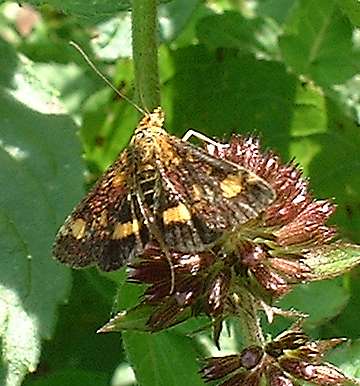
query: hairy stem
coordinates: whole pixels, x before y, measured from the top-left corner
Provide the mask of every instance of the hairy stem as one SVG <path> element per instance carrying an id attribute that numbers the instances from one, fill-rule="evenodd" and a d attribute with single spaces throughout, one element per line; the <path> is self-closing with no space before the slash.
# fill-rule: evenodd
<path id="1" fill-rule="evenodd" d="M 140 105 L 145 109 L 149 111 L 160 105 L 160 94 L 157 45 L 158 41 L 157 9 L 158 0 L 132 0 L 132 46 L 135 77 L 135 83 L 137 98 Z"/>
<path id="2" fill-rule="evenodd" d="M 264 342 L 264 338 L 261 327 L 259 319 L 257 312 L 257 307 L 255 303 L 255 299 L 253 297 L 247 290 L 241 292 L 241 296 L 239 298 L 239 304 L 241 304 L 238 310 L 238 316 L 241 326 L 241 328 L 245 342 L 245 346 L 256 345 L 262 345 Z"/>

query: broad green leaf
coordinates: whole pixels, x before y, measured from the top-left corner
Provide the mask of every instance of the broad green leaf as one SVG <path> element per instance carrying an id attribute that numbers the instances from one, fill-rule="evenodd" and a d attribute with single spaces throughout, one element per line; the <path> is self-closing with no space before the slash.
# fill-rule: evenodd
<path id="1" fill-rule="evenodd" d="M 117 282 L 118 288 L 113 308 L 113 316 L 105 325 L 98 329 L 98 333 L 119 332 L 123 330 L 128 330 L 147 331 L 148 327 L 146 324 L 153 310 L 152 306 L 141 304 L 142 297 L 144 293 L 146 286 L 127 282 L 127 272 L 123 270 L 120 278 Z M 108 277 L 109 273 L 106 274 Z"/>
<path id="2" fill-rule="evenodd" d="M 186 24 L 179 35 L 177 36 L 175 40 L 171 41 L 171 46 L 173 49 L 188 46 L 193 44 L 197 39 L 197 32 L 196 34 L 198 22 L 205 17 L 216 13 L 214 9 L 212 9 L 207 3 L 201 2 L 196 8 L 195 8 Z M 162 66 L 162 62 L 160 57 L 160 69 Z"/>
<path id="3" fill-rule="evenodd" d="M 291 133 L 293 137 L 302 137 L 314 134 L 323 133 L 327 131 L 327 121 L 326 102 L 323 93 L 311 83 L 298 82 L 296 92 L 294 114 L 292 118 L 291 129 Z M 303 162 L 301 166 L 305 166 Z"/>
<path id="4" fill-rule="evenodd" d="M 92 94 L 100 89 L 100 87 L 104 87 L 104 85 L 98 78 L 94 78 L 93 74 L 85 71 L 89 69 L 86 66 L 86 64 L 82 67 L 74 63 L 62 64 L 51 62 L 53 63 L 34 63 L 33 67 L 35 72 L 41 73 L 43 78 L 47 80 L 50 86 L 57 90 L 57 95 L 66 108 L 67 112 L 77 121 L 81 121 L 82 118 L 81 109 L 84 103 Z M 74 56 L 78 56 L 78 53 L 74 51 Z"/>
<path id="5" fill-rule="evenodd" d="M 360 155 L 358 150 L 360 146 L 360 138 L 357 125 L 350 119 L 331 101 L 327 100 L 328 126 L 328 132 L 311 138 L 319 149 L 309 165 L 309 176 L 311 177 L 312 187 L 320 198 L 333 197 L 337 205 L 337 209 L 332 219 L 333 223 L 341 226 L 340 232 L 340 236 L 355 242 L 360 242 L 360 210 L 359 206 L 360 198 L 360 174 L 356 172 L 360 167 Z M 305 147 L 302 151 L 306 151 Z"/>
<path id="6" fill-rule="evenodd" d="M 336 94 L 335 100 L 337 100 L 341 106 L 344 114 L 353 117 L 358 122 L 360 118 L 360 77 L 356 75 L 345 83 L 341 85 L 336 86 L 335 90 Z"/>
<path id="7" fill-rule="evenodd" d="M 279 24 L 283 24 L 289 16 L 295 10 L 299 3 L 299 0 L 264 0 L 258 3 L 257 13 L 263 16 L 271 17 L 276 20 Z"/>
<path id="8" fill-rule="evenodd" d="M 360 307 L 360 302 L 359 293 L 360 289 L 359 270 L 353 270 L 346 277 L 344 283 L 350 294 L 350 299 L 345 309 L 335 318 L 321 328 L 321 332 L 322 336 L 346 337 L 357 340 L 360 335 L 360 325 L 358 322 L 358 314 Z"/>
<path id="9" fill-rule="evenodd" d="M 84 143 L 85 155 L 87 160 L 90 164 L 90 167 L 94 166 L 96 174 L 105 170 L 106 167 L 113 162 L 121 150 L 125 148 L 129 141 L 138 123 L 139 119 L 138 113 L 128 102 L 119 100 L 111 101 L 111 94 L 108 89 L 103 89 L 98 92 L 94 93 L 87 101 L 83 108 L 83 123 L 80 130 L 81 137 Z"/>
<path id="10" fill-rule="evenodd" d="M 358 0 L 339 0 L 339 5 L 349 18 L 354 25 L 358 27 L 360 26 L 360 5 Z"/>
<path id="11" fill-rule="evenodd" d="M 131 34 L 131 16 L 129 12 L 121 12 L 118 16 L 105 21 L 97 26 L 98 36 L 92 40 L 92 45 L 97 56 L 105 60 L 115 60 L 121 57 L 132 57 Z M 181 32 L 199 4 L 201 0 L 188 0 L 185 8 L 182 0 L 173 0 L 166 4 L 160 4 L 158 10 L 159 35 L 162 42 L 172 42 Z"/>
<path id="12" fill-rule="evenodd" d="M 20 385 L 22 380 L 26 373 L 35 371 L 40 357 L 40 342 L 39 325 L 37 319 L 26 312 L 21 300 L 15 291 L 0 284 L 0 336 L 2 339 L 2 366 L 0 366 L 0 381 L 8 386 Z M 3 236 L 7 238 L 6 230 L 1 226 L 0 230 L 4 231 Z"/>
<path id="13" fill-rule="evenodd" d="M 0 199 L 1 254 L 0 265 L 0 297 L 1 307 L 0 328 L 3 350 L 2 362 L 4 378 L 0 383 L 9 386 L 19 385 L 26 372 L 35 370 L 39 356 L 40 338 L 50 338 L 53 332 L 57 305 L 67 298 L 70 282 L 70 272 L 51 258 L 51 248 L 56 230 L 68 212 L 81 195 L 82 189 L 82 171 L 79 146 L 75 136 L 76 127 L 71 119 L 65 115 L 53 93 L 41 79 L 41 74 L 34 72 L 31 63 L 26 60 L 19 61 L 5 43 L 0 42 L 0 58 L 6 53 L 8 61 L 2 64 L 4 71 L 0 86 L 0 158 L 1 162 L 0 181 L 3 190 Z"/>
<path id="14" fill-rule="evenodd" d="M 131 14 L 128 12 L 121 12 L 118 17 L 107 20 L 97 25 L 98 36 L 92 40 L 92 46 L 97 56 L 103 60 L 112 61 L 122 57 L 123 58 L 132 58 L 131 23 Z"/>
<path id="15" fill-rule="evenodd" d="M 54 373 L 58 374 L 74 368 L 76 362 L 76 369 L 85 372 L 96 372 L 100 375 L 103 374 L 109 378 L 118 366 L 119 362 L 124 360 L 124 354 L 121 345 L 121 334 L 96 334 L 98 329 L 109 317 L 112 306 L 113 297 L 116 291 L 112 282 L 102 277 L 95 268 L 86 270 L 74 271 L 73 275 L 74 279 L 71 294 L 67 303 L 58 308 L 58 321 L 52 339 L 43 342 L 41 359 L 38 371 L 34 374 L 30 374 L 26 379 L 24 386 L 28 386 L 32 382 L 38 379 Z M 44 374 L 43 369 L 49 369 Z"/>
<path id="16" fill-rule="evenodd" d="M 152 334 L 136 332 L 127 332 L 123 334 L 124 344 L 128 357 L 130 363 L 134 370 L 138 383 L 142 386 L 169 386 L 186 386 L 190 385 L 195 386 L 204 384 L 199 375 L 198 356 L 193 340 L 189 338 L 170 331 Z"/>
<path id="17" fill-rule="evenodd" d="M 170 52 L 175 74 L 167 83 L 163 90 L 163 105 L 167 114 L 167 127 L 178 135 L 181 135 L 190 128 L 224 139 L 232 132 L 252 133 L 256 130 L 262 133 L 268 133 L 267 140 L 272 141 L 279 147 L 279 143 L 287 143 L 289 136 L 289 129 L 293 113 L 296 88 L 296 78 L 288 73 L 283 65 L 273 62 L 258 60 L 251 56 L 241 56 L 232 50 L 223 49 L 218 52 L 211 52 L 203 46 L 194 46 Z"/>
<path id="18" fill-rule="evenodd" d="M 360 241 L 359 235 L 360 227 L 360 212 L 358 203 L 360 202 L 360 179 L 359 174 L 355 172 L 360 166 L 360 156 L 358 150 L 360 143 L 357 126 L 342 110 L 329 99 L 320 97 L 312 100 L 318 100 L 317 105 L 307 105 L 304 113 L 313 111 L 313 119 L 311 114 L 297 118 L 297 109 L 294 114 L 300 130 L 294 131 L 297 135 L 293 137 L 289 145 L 290 154 L 299 162 L 306 174 L 310 179 L 310 186 L 315 192 L 317 197 L 324 199 L 333 199 L 337 205 L 336 213 L 331 218 L 331 222 L 340 226 L 339 231 L 340 236 L 356 242 Z M 318 122 L 306 127 L 306 122 L 316 118 L 318 115 Z"/>
<path id="19" fill-rule="evenodd" d="M 342 369 L 346 375 L 352 377 L 357 378 L 358 382 L 360 378 L 360 365 L 359 361 L 360 351 L 360 340 L 356 339 L 358 340 L 351 341 L 344 344 L 334 350 L 328 355 L 326 359 Z"/>
<path id="20" fill-rule="evenodd" d="M 278 32 L 275 27 L 268 20 L 260 18 L 245 18 L 240 13 L 234 12 L 227 12 L 220 15 L 213 15 L 202 19 L 198 22 L 197 31 L 199 42 L 207 45 L 212 48 L 234 48 L 238 49 L 242 52 L 251 52 L 273 57 L 277 57 L 277 36 Z"/>
<path id="21" fill-rule="evenodd" d="M 28 3 L 34 6 L 39 7 L 46 5 L 49 5 L 66 14 L 75 16 L 82 18 L 86 21 L 90 21 L 92 22 L 99 21 L 113 17 L 118 12 L 131 9 L 131 0 L 120 0 L 115 2 L 111 0 L 96 0 L 84 3 L 83 1 L 79 0 L 75 1 L 69 0 L 29 0 Z M 161 3 L 166 3 L 171 0 L 160 0 Z"/>
<path id="22" fill-rule="evenodd" d="M 78 369 L 68 369 L 70 370 L 59 371 L 41 378 L 27 383 L 27 385 L 32 386 L 63 386 L 67 385 L 76 386 L 109 386 L 108 378 L 107 374 L 103 374 L 92 371 L 86 371 Z"/>
<path id="23" fill-rule="evenodd" d="M 313 328 L 322 324 L 341 313 L 349 300 L 349 292 L 344 287 L 341 280 L 328 280 L 301 285 L 296 286 L 294 290 L 279 301 L 277 305 L 285 309 L 294 309 L 309 315 L 309 317 L 305 322 L 305 326 Z"/>
<path id="24" fill-rule="evenodd" d="M 202 2 L 199 0 L 187 0 L 185 7 L 183 0 L 173 0 L 166 4 L 160 5 L 158 10 L 159 22 L 159 30 L 161 39 L 165 42 L 170 42 L 174 40 L 181 32 L 189 21 L 191 17 Z"/>
<path id="25" fill-rule="evenodd" d="M 302 74 L 307 76 L 314 80 L 319 84 L 326 87 L 336 84 L 344 82 L 353 76 L 359 68 L 356 57 L 354 55 L 352 39 L 352 28 L 351 24 L 338 7 L 336 0 L 302 0 L 297 10 L 287 22 L 284 35 L 280 39 L 280 46 L 285 63 L 289 66 L 298 74 Z"/>

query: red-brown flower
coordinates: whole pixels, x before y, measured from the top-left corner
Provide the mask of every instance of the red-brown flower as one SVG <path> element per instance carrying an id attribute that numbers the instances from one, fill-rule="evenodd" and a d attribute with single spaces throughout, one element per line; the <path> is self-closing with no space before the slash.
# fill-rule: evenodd
<path id="1" fill-rule="evenodd" d="M 144 283 L 149 285 L 144 295 L 144 302 L 153 305 L 155 310 L 148 323 L 152 331 L 165 328 L 182 320 L 183 315 L 189 316 L 203 312 L 211 316 L 216 316 L 222 314 L 226 306 L 231 280 L 231 268 L 226 269 L 223 261 L 211 251 L 192 255 L 172 252 L 171 257 L 173 266 L 170 268 L 168 261 L 158 248 L 153 245 L 148 248 L 142 257 L 131 265 L 132 269 L 129 275 L 129 281 L 137 283 Z M 174 272 L 174 289 L 171 295 L 171 268 Z"/>
<path id="2" fill-rule="evenodd" d="M 258 138 L 233 136 L 228 148 L 219 148 L 209 147 L 209 151 L 215 156 L 238 164 L 249 169 L 270 183 L 276 193 L 276 200 L 258 219 L 247 224 L 229 236 L 230 241 L 226 245 L 231 252 L 236 256 L 237 264 L 269 294 L 274 297 L 279 297 L 291 289 L 291 284 L 314 279 L 311 270 L 306 264 L 306 254 L 314 248 L 327 243 L 335 236 L 335 229 L 324 224 L 335 210 L 335 205 L 328 200 L 315 200 L 309 191 L 307 182 L 302 176 L 301 172 L 294 163 L 282 164 L 278 156 L 271 152 L 262 153 Z"/>
<path id="3" fill-rule="evenodd" d="M 331 386 L 339 386 L 351 383 L 358 384 L 356 380 L 350 379 L 334 366 L 322 360 L 328 350 L 343 342 L 343 339 L 335 339 L 320 341 L 312 341 L 298 328 L 285 332 L 263 347 L 257 346 L 251 346 L 244 349 L 240 354 L 221 357 L 208 358 L 206 366 L 202 370 L 203 378 L 207 381 L 220 381 L 219 386 L 259 386 L 265 379 L 268 386 L 292 386 L 296 384 L 296 380 L 303 380 L 316 385 Z"/>
<path id="4" fill-rule="evenodd" d="M 150 328 L 154 330 L 161 329 L 178 322 L 191 315 L 205 313 L 219 322 L 241 305 L 238 301 L 240 291 L 249 291 L 257 298 L 279 297 L 291 289 L 292 284 L 316 279 L 311 269 L 306 263 L 307 255 L 312 249 L 328 243 L 335 236 L 335 230 L 325 224 L 335 209 L 334 203 L 324 200 L 314 200 L 308 189 L 308 184 L 294 164 L 282 164 L 278 156 L 271 152 L 261 153 L 258 139 L 233 136 L 228 147 L 208 147 L 209 153 L 216 157 L 235 163 L 252 171 L 270 183 L 276 194 L 276 200 L 257 218 L 236 229 L 229 230 L 217 245 L 210 250 L 192 255 L 170 251 L 172 266 L 170 270 L 169 259 L 157 246 L 149 246 L 143 256 L 133 264 L 130 280 L 149 284 L 143 301 L 156 306 L 155 311 L 149 321 Z M 174 291 L 170 294 L 172 285 L 174 279 Z"/>

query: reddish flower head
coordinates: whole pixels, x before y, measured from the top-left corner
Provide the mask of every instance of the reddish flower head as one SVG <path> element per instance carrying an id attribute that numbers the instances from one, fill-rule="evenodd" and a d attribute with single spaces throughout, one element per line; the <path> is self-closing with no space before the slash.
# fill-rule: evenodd
<path id="1" fill-rule="evenodd" d="M 292 283 L 314 279 L 311 270 L 306 264 L 306 254 L 314 248 L 327 243 L 335 236 L 335 229 L 324 224 L 335 210 L 335 205 L 327 200 L 315 200 L 309 191 L 307 181 L 303 178 L 300 170 L 293 163 L 282 164 L 278 156 L 271 152 L 261 153 L 259 139 L 250 137 L 246 138 L 234 135 L 228 148 L 216 148 L 210 147 L 214 156 L 236 163 L 252 171 L 270 183 L 276 193 L 276 201 L 266 209 L 262 216 L 251 222 L 229 236 L 230 241 L 226 245 L 237 258 L 237 263 L 269 294 L 274 297 L 278 297 L 289 291 Z"/>
<path id="2" fill-rule="evenodd" d="M 308 189 L 308 184 L 294 164 L 282 164 L 277 156 L 271 152 L 261 153 L 258 139 L 234 136 L 227 147 L 208 146 L 209 153 L 216 157 L 235 163 L 252 171 L 269 183 L 276 193 L 276 200 L 259 217 L 225 233 L 220 242 L 210 250 L 192 255 L 170 251 L 172 266 L 170 271 L 169 257 L 156 246 L 149 246 L 143 256 L 132 264 L 130 280 L 149 284 L 144 300 L 147 303 L 157 307 L 148 324 L 154 330 L 164 328 L 194 314 L 204 313 L 220 321 L 242 304 L 237 304 L 239 291 L 249 290 L 254 296 L 264 299 L 281 296 L 291 289 L 292 284 L 316 279 L 310 267 L 306 264 L 307 254 L 313 249 L 329 242 L 335 234 L 335 229 L 324 225 L 336 208 L 331 202 L 324 200 L 314 200 Z M 173 280 L 174 278 L 174 291 L 170 294 Z"/>
<path id="3" fill-rule="evenodd" d="M 339 386 L 351 383 L 358 384 L 356 380 L 350 379 L 334 366 L 326 362 L 322 363 L 324 354 L 330 349 L 343 342 L 342 338 L 320 341 L 311 341 L 298 327 L 296 329 L 285 332 L 263 347 L 257 346 L 251 346 L 244 349 L 240 354 L 221 357 L 208 358 L 206 366 L 202 370 L 203 378 L 207 381 L 220 381 L 219 386 L 246 386 L 250 385 L 259 386 L 266 380 L 268 386 L 293 386 L 297 384 L 296 380 L 303 380 L 316 385 L 331 386 Z"/>

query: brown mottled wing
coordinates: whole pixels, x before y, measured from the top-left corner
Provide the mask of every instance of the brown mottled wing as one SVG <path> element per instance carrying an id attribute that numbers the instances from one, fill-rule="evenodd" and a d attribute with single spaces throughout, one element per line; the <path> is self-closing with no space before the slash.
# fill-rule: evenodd
<path id="1" fill-rule="evenodd" d="M 254 173 L 238 165 L 212 157 L 205 151 L 175 137 L 158 138 L 159 158 L 158 164 L 162 182 L 162 193 L 158 212 L 160 217 L 158 222 L 165 240 L 169 247 L 186 252 L 200 251 L 213 242 L 226 230 L 230 230 L 256 217 L 274 201 L 275 193 L 269 184 Z"/>
<path id="2" fill-rule="evenodd" d="M 203 250 L 220 236 L 224 230 L 228 230 L 258 216 L 275 198 L 274 192 L 265 181 L 246 169 L 225 161 L 214 158 L 204 151 L 165 133 L 157 136 L 154 143 L 145 147 L 130 146 L 108 170 L 82 202 L 76 207 L 59 231 L 54 246 L 54 256 L 59 260 L 74 267 L 82 267 L 96 264 L 105 271 L 114 270 L 124 265 L 134 256 L 142 253 L 145 245 L 152 238 L 170 249 L 185 252 L 198 252 Z M 148 150 L 150 155 L 144 161 L 144 150 Z"/>
<path id="3" fill-rule="evenodd" d="M 74 267 L 83 267 L 98 264 L 101 269 L 108 271 L 117 269 L 124 265 L 131 257 L 141 252 L 144 244 L 148 241 L 148 231 L 145 226 L 132 190 L 133 163 L 128 151 L 124 151 L 80 204 L 72 212 L 58 232 L 53 249 L 54 256 L 62 262 Z"/>

